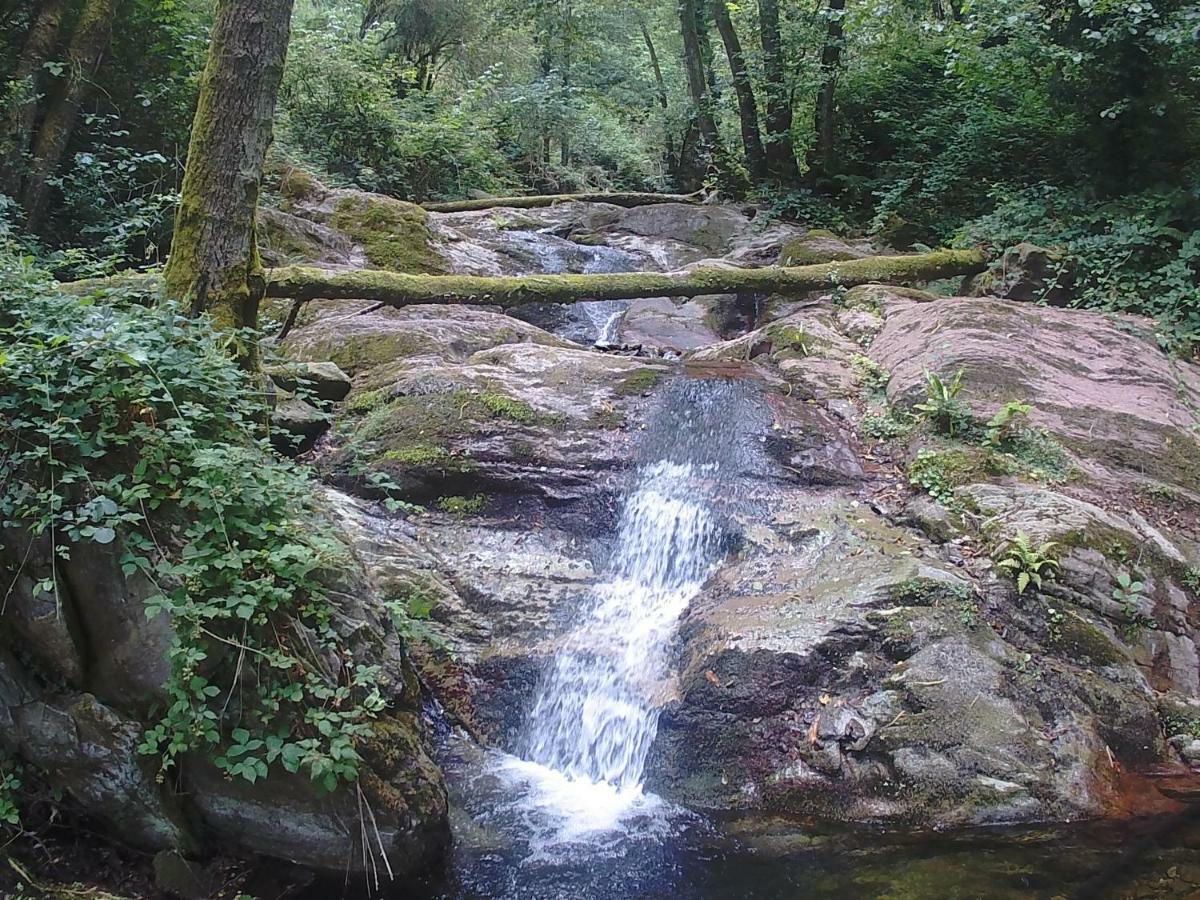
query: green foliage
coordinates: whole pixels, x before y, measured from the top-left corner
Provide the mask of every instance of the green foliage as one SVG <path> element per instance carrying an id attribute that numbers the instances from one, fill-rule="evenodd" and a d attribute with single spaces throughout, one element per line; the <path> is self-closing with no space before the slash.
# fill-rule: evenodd
<path id="1" fill-rule="evenodd" d="M 0 751 L 0 834 L 7 827 L 16 827 L 20 825 L 19 795 L 23 786 L 18 763 L 2 751 Z"/>
<path id="2" fill-rule="evenodd" d="M 997 566 L 1007 571 L 1014 578 L 1019 594 L 1023 594 L 1031 585 L 1039 593 L 1043 586 L 1043 581 L 1052 579 L 1060 567 L 1055 551 L 1057 546 L 1055 542 L 1047 541 L 1035 547 L 1028 535 L 1019 530 L 1002 548 L 1002 555 L 997 561 Z"/>
<path id="3" fill-rule="evenodd" d="M 962 388 L 963 370 L 959 369 L 950 381 L 946 381 L 937 374 L 927 370 L 924 374 L 927 394 L 926 400 L 913 406 L 917 411 L 940 431 L 952 437 L 970 427 L 972 421 L 971 410 L 957 398 Z"/>
<path id="4" fill-rule="evenodd" d="M 293 155 L 324 172 L 335 181 L 414 200 L 462 196 L 472 189 L 499 191 L 513 182 L 514 174 L 496 148 L 497 137 L 489 127 L 490 119 L 469 103 L 448 103 L 419 91 L 404 97 L 397 96 L 396 85 L 406 79 L 406 64 L 381 54 L 376 46 L 358 40 L 358 24 L 349 12 L 334 12 L 308 22 L 300 21 L 294 34 L 280 96 L 279 142 Z"/>
<path id="5" fill-rule="evenodd" d="M 62 294 L 24 260 L 0 254 L 0 275 L 8 286 L 0 323 L 4 348 L 0 370 L 0 456 L 8 477 L 0 487 L 0 521 L 49 538 L 59 565 L 83 542 L 109 547 L 127 577 L 141 576 L 156 588 L 147 602 L 147 616 L 169 615 L 175 634 L 165 703 L 140 748 L 170 770 L 186 752 L 205 751 L 224 772 L 254 782 L 276 765 L 290 772 L 304 772 L 326 790 L 357 777 L 357 745 L 371 734 L 372 721 L 385 705 L 376 686 L 378 669 L 357 664 L 332 626 L 334 610 L 327 593 L 346 551 L 330 529 L 312 527 L 321 516 L 308 475 L 271 453 L 261 391 L 230 359 L 227 335 L 212 334 L 205 323 L 183 317 L 167 303 L 147 308 L 114 295 L 78 298 Z M 38 589 L 55 594 L 58 584 L 51 578 Z"/>
<path id="6" fill-rule="evenodd" d="M 908 467 L 908 478 L 911 485 L 919 488 L 947 507 L 955 508 L 958 504 L 953 491 L 963 483 L 957 456 L 922 449 Z"/>
<path id="7" fill-rule="evenodd" d="M 859 354 L 852 357 L 852 366 L 856 375 L 866 391 L 870 394 L 883 394 L 891 376 L 879 363 L 867 356 Z"/>
<path id="8" fill-rule="evenodd" d="M 425 588 L 414 588 L 401 595 L 388 601 L 386 607 L 391 615 L 396 631 L 405 641 L 419 643 L 438 649 L 445 648 L 445 639 L 431 619 L 432 612 L 436 605 L 436 600 Z"/>
<path id="9" fill-rule="evenodd" d="M 864 435 L 879 440 L 891 440 L 908 435 L 911 431 L 914 424 L 910 421 L 902 421 L 890 412 L 883 414 L 869 414 L 863 417 L 861 429 Z"/>
<path id="10" fill-rule="evenodd" d="M 1010 401 L 1002 406 L 986 424 L 985 429 L 984 446 L 995 449 L 1010 444 L 1019 426 L 1020 421 L 1024 419 L 1032 409 L 1031 405 L 1017 401 Z"/>
<path id="11" fill-rule="evenodd" d="M 1200 341 L 1200 197 L 1190 190 L 1152 191 L 1118 197 L 1099 204 L 1087 194 L 1042 184 L 1015 193 L 999 192 L 994 196 L 996 210 L 964 226 L 958 240 L 965 244 L 986 243 L 1001 249 L 1025 240 L 1060 250 L 1074 273 L 1076 304 L 1086 307 L 1139 313 L 1160 319 L 1163 344 L 1169 349 L 1186 350 Z"/>

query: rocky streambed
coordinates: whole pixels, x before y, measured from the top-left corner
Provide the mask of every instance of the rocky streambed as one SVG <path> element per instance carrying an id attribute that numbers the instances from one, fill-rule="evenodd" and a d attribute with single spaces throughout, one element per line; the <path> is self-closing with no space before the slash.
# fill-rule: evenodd
<path id="1" fill-rule="evenodd" d="M 644 789 L 676 812 L 642 816 L 621 872 L 666 865 L 678 880 L 623 883 L 631 896 L 733 896 L 765 857 L 792 861 L 761 881 L 764 896 L 879 889 L 882 869 L 799 881 L 778 874 L 821 859 L 857 859 L 863 843 L 831 828 L 884 827 L 891 836 L 948 832 L 969 836 L 937 858 L 996 844 L 973 829 L 1139 821 L 1156 836 L 1200 799 L 1200 444 L 1200 368 L 1161 352 L 1147 321 L 963 293 L 967 286 L 935 284 L 936 292 L 872 285 L 796 298 L 726 296 L 519 308 L 510 315 L 477 306 L 388 308 L 357 302 L 309 303 L 280 348 L 330 385 L 334 423 L 321 435 L 299 399 L 282 403 L 328 489 L 331 526 L 346 532 L 358 564 L 347 615 L 385 644 L 405 714 L 372 761 L 397 803 L 381 813 L 398 872 L 423 868 L 440 855 L 450 821 L 457 875 L 430 888 L 435 894 L 537 896 L 568 883 L 562 869 L 613 874 L 594 860 L 546 861 L 512 849 L 513 820 L 495 755 L 517 750 L 540 684 L 617 552 L 618 525 L 656 404 L 683 380 L 735 383 L 742 401 L 727 410 L 729 438 L 759 459 L 721 491 L 721 560 L 682 613 L 667 650 L 668 674 L 653 687 L 658 726 L 645 760 Z M 431 214 L 373 195 L 331 190 L 284 172 L 264 229 L 272 261 L 489 274 L 681 269 L 859 258 L 879 248 L 794 226 L 762 223 L 748 210 L 722 206 L 564 204 L 544 209 Z M 285 797 L 196 782 L 207 827 L 235 845 L 333 871 L 357 839 L 334 801 L 292 791 Z M 991 896 L 1053 896 L 1067 883 L 1036 879 L 1046 861 L 1036 853 L 1005 871 L 1024 873 Z M 1016 540 L 1053 563 L 1040 590 L 1018 591 L 1009 568 Z M 931 401 L 926 372 L 958 385 L 955 434 L 915 408 Z M 907 896 L 920 897 L 947 869 L 905 864 L 927 851 L 893 849 L 888 870 L 912 869 Z M 1087 883 L 1108 850 L 1082 852 L 1075 885 Z M 399 635 L 378 622 L 397 603 L 409 616 Z M 1053 846 L 1033 837 L 1002 846 Z"/>
<path id="2" fill-rule="evenodd" d="M 716 815 L 943 829 L 1175 816 L 1196 799 L 1200 695 L 1197 635 L 1200 370 L 1159 350 L 1148 322 L 985 296 L 945 296 L 904 288 L 869 286 L 805 298 L 714 296 L 683 302 L 648 297 L 595 316 L 588 306 L 519 308 L 513 317 L 482 308 L 314 306 L 286 346 L 299 359 L 338 361 L 354 385 L 315 457 L 332 482 L 372 503 L 374 478 L 433 505 L 430 513 L 358 531 L 374 571 L 431 601 L 431 623 L 445 649 L 414 648 L 426 683 L 452 719 L 485 747 L 513 750 L 544 673 L 612 552 L 618 505 L 655 397 L 675 379 L 728 379 L 744 385 L 766 412 L 758 421 L 729 409 L 729 426 L 768 463 L 738 483 L 725 560 L 684 612 L 671 648 L 672 670 L 646 772 L 646 788 L 669 801 Z M 786 225 L 761 226 L 741 209 L 662 205 L 630 210 L 596 204 L 566 204 L 547 209 L 429 216 L 429 245 L 453 270 L 483 274 L 658 269 L 858 258 L 875 248 Z M 1010 403 L 1028 404 L 1015 439 L 1006 444 L 911 424 L 910 413 L 928 394 L 927 371 L 962 383 L 957 399 L 983 424 Z M 1041 591 L 1019 592 L 999 562 L 1018 535 L 1055 557 L 1060 568 Z"/>

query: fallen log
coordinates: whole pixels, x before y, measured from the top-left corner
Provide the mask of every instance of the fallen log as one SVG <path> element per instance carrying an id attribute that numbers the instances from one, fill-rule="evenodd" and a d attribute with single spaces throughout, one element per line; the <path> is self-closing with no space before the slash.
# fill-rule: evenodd
<path id="1" fill-rule="evenodd" d="M 700 268 L 687 272 L 542 275 L 491 277 L 451 275 L 409 275 L 373 270 L 332 271 L 295 265 L 267 271 L 267 297 L 300 300 L 370 300 L 397 307 L 419 304 L 479 304 L 509 307 L 530 303 L 572 303 L 581 301 L 633 299 L 645 297 L 692 297 L 711 294 L 760 293 L 798 294 L 838 285 L 848 287 L 869 283 L 925 282 L 950 277 L 974 274 L 985 269 L 986 255 L 980 250 L 941 250 L 915 255 L 874 257 L 798 267 L 736 268 Z"/>
<path id="2" fill-rule="evenodd" d="M 628 208 L 638 206 L 669 203 L 697 203 L 702 199 L 699 192 L 687 195 L 651 193 L 625 192 L 621 193 L 586 193 L 485 198 L 457 201 L 426 203 L 421 205 L 428 211 L 443 213 L 469 212 L 498 208 L 528 209 L 551 206 L 557 203 L 572 202 L 606 203 Z"/>

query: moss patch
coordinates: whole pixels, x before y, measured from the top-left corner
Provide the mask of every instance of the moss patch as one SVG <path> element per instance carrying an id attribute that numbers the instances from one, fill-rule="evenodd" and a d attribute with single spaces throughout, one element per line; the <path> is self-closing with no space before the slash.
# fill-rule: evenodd
<path id="1" fill-rule="evenodd" d="M 371 265 L 377 269 L 408 274 L 440 274 L 446 271 L 445 264 L 432 250 L 426 212 L 421 207 L 393 199 L 361 194 L 351 194 L 338 199 L 329 223 L 361 245 Z"/>
<path id="2" fill-rule="evenodd" d="M 614 389 L 617 394 L 626 395 L 632 395 L 650 393 L 663 379 L 666 375 L 662 370 L 643 368 L 634 371 L 624 376 Z"/>
<path id="3" fill-rule="evenodd" d="M 1100 629 L 1073 612 L 1066 611 L 1050 642 L 1051 647 L 1064 656 L 1102 666 L 1117 664 L 1126 661 L 1125 657 L 1109 636 Z"/>
<path id="4" fill-rule="evenodd" d="M 447 513 L 464 516 L 478 513 L 486 506 L 487 497 L 481 493 L 471 497 L 455 496 L 442 497 L 437 502 L 438 508 Z"/>
<path id="5" fill-rule="evenodd" d="M 497 391 L 479 393 L 460 390 L 444 394 L 398 397 L 372 409 L 357 423 L 345 423 L 349 437 L 344 448 L 361 462 L 380 462 L 407 468 L 425 468 L 434 467 L 465 472 L 474 467 L 472 461 L 455 454 L 449 444 L 456 438 L 477 430 L 490 420 L 501 419 L 527 425 L 559 423 L 559 417 L 540 413 L 524 403 Z"/>

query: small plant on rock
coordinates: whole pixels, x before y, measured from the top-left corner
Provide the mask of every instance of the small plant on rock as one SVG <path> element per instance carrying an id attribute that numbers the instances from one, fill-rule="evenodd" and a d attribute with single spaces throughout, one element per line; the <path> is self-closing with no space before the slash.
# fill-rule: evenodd
<path id="1" fill-rule="evenodd" d="M 948 382 L 939 375 L 930 371 L 925 372 L 927 397 L 925 401 L 915 405 L 915 409 L 936 428 L 951 437 L 968 427 L 971 421 L 971 411 L 958 397 L 962 389 L 963 370 L 960 369 Z"/>
<path id="2" fill-rule="evenodd" d="M 1031 405 L 1017 401 L 1010 401 L 1000 408 L 987 423 L 984 441 L 984 446 L 993 449 L 998 449 L 1011 443 L 1015 431 L 1020 427 L 1020 423 L 1032 409 Z"/>
<path id="3" fill-rule="evenodd" d="M 889 372 L 873 359 L 865 355 L 860 354 L 853 356 L 852 365 L 857 376 L 867 393 L 874 394 L 883 393 L 891 377 Z"/>
<path id="4" fill-rule="evenodd" d="M 1060 567 L 1055 553 L 1056 543 L 1048 540 L 1035 548 L 1029 536 L 1022 531 L 1018 531 L 1016 535 L 1008 541 L 1004 549 L 1004 554 L 996 564 L 1014 577 L 1019 594 L 1023 594 L 1032 585 L 1036 591 L 1041 591 L 1044 582 L 1052 579 Z"/>

